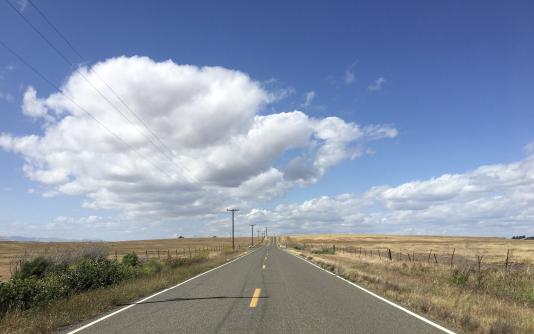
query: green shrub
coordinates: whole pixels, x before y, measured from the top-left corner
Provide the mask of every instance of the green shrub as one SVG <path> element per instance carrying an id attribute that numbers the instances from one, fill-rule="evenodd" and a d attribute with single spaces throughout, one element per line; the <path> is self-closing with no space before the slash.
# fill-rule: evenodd
<path id="1" fill-rule="evenodd" d="M 0 283 L 0 314 L 2 314 L 6 311 L 7 311 L 8 304 L 10 300 L 10 291 L 7 283 L 1 282 Z"/>
<path id="2" fill-rule="evenodd" d="M 160 261 L 153 259 L 148 260 L 150 261 L 145 262 L 142 268 L 143 273 L 148 274 L 160 273 L 163 267 L 162 263 Z"/>
<path id="3" fill-rule="evenodd" d="M 32 277 L 42 278 L 45 274 L 47 270 L 52 266 L 52 262 L 43 257 L 37 257 L 29 261 L 24 261 L 19 271 L 14 276 L 21 279 Z"/>
<path id="4" fill-rule="evenodd" d="M 470 269 L 466 269 L 462 270 L 458 269 L 454 269 L 449 280 L 450 280 L 450 282 L 456 285 L 465 285 L 468 281 L 471 271 Z"/>
<path id="5" fill-rule="evenodd" d="M 0 284 L 0 314 L 10 309 L 26 309 L 45 304 L 53 300 L 79 292 L 113 285 L 135 276 L 137 272 L 134 267 L 124 265 L 99 257 L 94 258 L 86 257 L 80 259 L 77 263 L 64 267 L 62 271 L 54 270 L 46 273 L 47 266 L 42 266 L 43 261 L 29 261 L 33 264 L 27 268 L 8 282 Z"/>
<path id="6" fill-rule="evenodd" d="M 324 247 L 326 248 L 316 249 L 312 250 L 312 253 L 315 254 L 335 254 L 334 248 Z"/>
<path id="7" fill-rule="evenodd" d="M 67 280 L 70 284 L 71 289 L 74 291 L 83 291 L 102 287 L 119 283 L 119 282 L 131 277 L 134 275 L 134 271 L 129 270 L 127 266 L 122 266 L 116 262 L 100 258 L 96 259 L 86 258 L 74 265 L 70 266 L 65 274 L 68 276 Z"/>
<path id="8" fill-rule="evenodd" d="M 39 292 L 40 288 L 39 279 L 35 277 L 30 277 L 26 278 L 16 278 L 12 280 L 7 284 L 6 289 L 6 303 L 4 306 L 6 310 L 13 308 L 21 309 L 25 309 L 29 308 L 35 304 L 35 297 Z"/>
<path id="9" fill-rule="evenodd" d="M 130 266 L 137 266 L 139 263 L 139 259 L 136 253 L 132 252 L 133 253 L 129 253 L 123 256 L 122 261 L 123 264 Z"/>
<path id="10" fill-rule="evenodd" d="M 175 268 L 180 266 L 189 265 L 207 260 L 208 256 L 198 256 L 193 258 L 177 259 L 169 259 L 163 263 L 154 259 L 148 261 L 143 264 L 133 252 L 123 257 L 122 263 L 102 257 L 100 253 L 90 253 L 74 257 L 57 257 L 60 261 L 56 263 L 52 259 L 38 258 L 25 262 L 20 271 L 8 282 L 4 283 L 0 282 L 0 315 L 11 309 L 23 310 L 46 304 L 51 301 L 85 291 L 115 285 L 123 281 L 134 277 L 141 273 L 148 274 L 158 273 L 167 268 Z"/>

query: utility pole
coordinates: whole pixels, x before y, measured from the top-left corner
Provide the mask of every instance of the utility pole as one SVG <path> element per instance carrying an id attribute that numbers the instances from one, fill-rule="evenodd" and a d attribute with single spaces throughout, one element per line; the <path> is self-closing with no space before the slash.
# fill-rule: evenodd
<path id="1" fill-rule="evenodd" d="M 267 238 L 268 237 L 267 230 L 268 227 L 265 227 L 265 238 Z"/>
<path id="2" fill-rule="evenodd" d="M 254 246 L 254 242 L 253 238 L 254 234 L 253 236 L 254 226 L 257 224 L 249 224 L 250 227 L 251 225 L 251 245 Z"/>
<path id="3" fill-rule="evenodd" d="M 240 210 L 235 208 L 233 209 L 227 209 L 227 211 L 232 213 L 232 249 L 235 250 L 234 233 L 234 218 L 235 212 L 239 211 Z"/>
<path id="4" fill-rule="evenodd" d="M 257 239 L 259 242 L 260 238 L 260 230 L 257 230 Z"/>

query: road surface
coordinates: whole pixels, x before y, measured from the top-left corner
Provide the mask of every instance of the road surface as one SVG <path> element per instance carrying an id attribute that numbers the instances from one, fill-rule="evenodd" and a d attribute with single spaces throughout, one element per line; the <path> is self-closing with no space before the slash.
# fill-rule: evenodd
<path id="1" fill-rule="evenodd" d="M 386 333 L 414 334 L 423 333 L 444 333 L 444 331 L 413 316 L 286 252 L 271 243 L 233 262 L 156 296 L 78 331 L 77 333 L 219 333 L 371 333 L 375 334 Z"/>

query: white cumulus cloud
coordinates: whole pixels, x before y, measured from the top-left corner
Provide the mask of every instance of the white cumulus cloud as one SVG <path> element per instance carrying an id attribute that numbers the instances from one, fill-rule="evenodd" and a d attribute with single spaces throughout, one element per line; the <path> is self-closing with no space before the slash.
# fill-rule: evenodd
<path id="1" fill-rule="evenodd" d="M 247 221 L 256 222 L 262 221 L 280 231 L 298 233 L 323 232 L 347 232 L 382 233 L 493 235 L 509 236 L 519 234 L 534 234 L 534 155 L 531 154 L 519 161 L 507 164 L 486 165 L 462 174 L 445 174 L 435 178 L 409 182 L 396 186 L 382 186 L 374 187 L 362 194 L 344 194 L 336 196 L 325 196 L 298 203 L 280 205 L 271 210 L 252 210 L 247 216 Z"/>
<path id="2" fill-rule="evenodd" d="M 314 118 L 298 110 L 269 114 L 266 107 L 279 96 L 242 72 L 219 67 L 200 67 L 177 64 L 171 61 L 156 62 L 146 57 L 117 57 L 98 63 L 91 67 L 81 67 L 67 78 L 59 91 L 43 98 L 30 86 L 24 95 L 22 112 L 26 115 L 43 122 L 43 133 L 16 136 L 6 133 L 0 134 L 0 148 L 23 156 L 23 171 L 28 178 L 40 184 L 43 196 L 72 195 L 83 196 L 85 208 L 117 209 L 128 217 L 153 217 L 160 219 L 197 216 L 204 217 L 221 212 L 230 204 L 250 205 L 256 201 L 266 200 L 283 194 L 290 188 L 315 182 L 331 167 L 361 154 L 363 144 L 371 140 L 396 136 L 396 129 L 386 125 L 361 126 L 336 117 Z M 276 162 L 286 153 L 295 156 L 285 165 Z M 96 122 L 87 112 L 98 119 L 112 134 Z M 107 87 L 111 85 L 125 105 Z M 312 91 L 306 100 L 310 103 L 315 95 Z M 151 129 L 147 131 L 137 117 Z M 116 109 L 120 110 L 130 121 L 126 120 Z M 105 98 L 91 86 L 98 88 Z M 116 139 L 120 137 L 127 145 Z"/>

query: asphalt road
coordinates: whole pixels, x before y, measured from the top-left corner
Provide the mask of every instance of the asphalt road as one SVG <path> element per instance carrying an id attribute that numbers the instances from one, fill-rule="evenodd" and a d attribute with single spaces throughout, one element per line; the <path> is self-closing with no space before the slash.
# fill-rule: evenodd
<path id="1" fill-rule="evenodd" d="M 408 334 L 429 333 L 445 333 L 439 329 L 397 308 L 302 260 L 271 244 L 263 247 L 225 266 L 210 272 L 85 328 L 77 333 L 294 333 L 404 333 Z"/>

